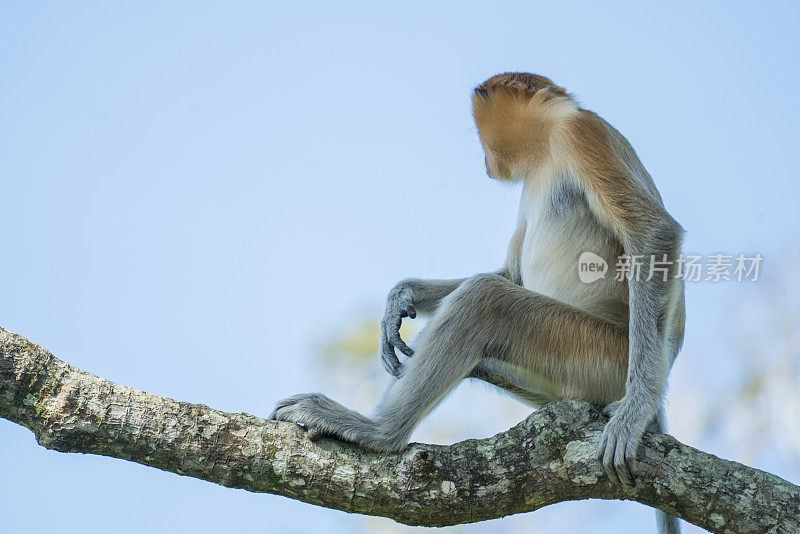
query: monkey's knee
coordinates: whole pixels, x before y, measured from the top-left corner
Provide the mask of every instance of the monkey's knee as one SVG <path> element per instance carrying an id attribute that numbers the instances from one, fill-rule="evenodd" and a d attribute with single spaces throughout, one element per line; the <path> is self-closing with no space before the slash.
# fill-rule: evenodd
<path id="1" fill-rule="evenodd" d="M 433 320 L 418 339 L 421 352 L 428 352 L 439 347 L 451 354 L 459 353 L 457 348 L 469 345 L 486 345 L 496 330 L 494 319 L 507 312 L 507 305 L 502 302 L 503 297 L 510 282 L 496 274 L 478 274 L 465 280 L 449 296 L 445 298 Z M 473 347 L 472 353 L 477 351 L 482 353 L 483 347 Z"/>
<path id="2" fill-rule="evenodd" d="M 487 273 L 471 276 L 461 283 L 458 287 L 446 300 L 443 309 L 456 310 L 462 313 L 473 312 L 477 313 L 491 309 L 510 282 L 499 275 Z"/>
<path id="3" fill-rule="evenodd" d="M 491 273 L 481 273 L 472 276 L 463 281 L 457 289 L 479 293 L 483 293 L 492 289 L 496 289 L 500 286 L 507 285 L 511 282 L 497 274 Z"/>

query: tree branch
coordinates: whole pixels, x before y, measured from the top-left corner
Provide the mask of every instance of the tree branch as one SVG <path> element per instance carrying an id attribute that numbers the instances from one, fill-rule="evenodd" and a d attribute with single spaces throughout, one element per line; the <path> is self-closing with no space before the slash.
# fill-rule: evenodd
<path id="1" fill-rule="evenodd" d="M 800 532 L 800 488 L 774 475 L 688 447 L 666 435 L 646 435 L 638 458 L 636 487 L 628 492 L 608 481 L 594 455 L 606 419 L 586 402 L 564 401 L 549 404 L 513 428 L 488 439 L 468 440 L 449 446 L 414 444 L 398 455 L 376 455 L 330 439 L 312 444 L 298 425 L 269 421 L 247 414 L 229 414 L 201 405 L 181 402 L 118 385 L 64 363 L 39 346 L 0 327 L 0 416 L 32 430 L 41 446 L 60 451 L 106 455 L 248 491 L 272 493 L 339 510 L 387 517 L 411 525 L 442 526 L 479 521 L 532 510 L 557 502 L 589 498 L 629 499 L 661 509 L 714 532 L 758 533 L 771 532 Z"/>

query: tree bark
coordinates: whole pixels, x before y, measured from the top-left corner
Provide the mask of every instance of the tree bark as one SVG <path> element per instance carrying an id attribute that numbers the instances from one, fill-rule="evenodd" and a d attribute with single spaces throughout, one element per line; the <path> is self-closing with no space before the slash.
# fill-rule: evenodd
<path id="1" fill-rule="evenodd" d="M 328 438 L 312 444 L 298 425 L 269 421 L 247 414 L 225 413 L 203 405 L 180 402 L 116 384 L 64 363 L 43 348 L 18 335 L 0 328 L 0 416 L 30 429 L 41 446 L 59 451 L 89 453 L 114 457 L 248 491 L 272 493 L 347 512 L 384 516 L 409 525 L 442 526 L 480 521 L 533 510 L 557 502 L 589 498 L 633 500 L 655 507 L 716 533 L 800 533 L 800 488 L 774 475 L 691 448 L 666 435 L 646 434 L 638 457 L 636 487 L 628 490 L 609 482 L 595 456 L 596 444 L 606 420 L 594 407 L 579 401 L 561 401 L 548 404 L 508 431 L 483 440 L 471 439 L 448 446 L 411 444 L 399 455 L 376 455 Z"/>

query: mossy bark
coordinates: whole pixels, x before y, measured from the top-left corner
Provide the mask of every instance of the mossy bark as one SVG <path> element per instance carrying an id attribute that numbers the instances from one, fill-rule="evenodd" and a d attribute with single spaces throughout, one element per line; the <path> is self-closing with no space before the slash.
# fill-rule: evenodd
<path id="1" fill-rule="evenodd" d="M 442 526 L 479 521 L 532 510 L 557 502 L 589 498 L 634 500 L 661 509 L 716 533 L 800 533 L 800 488 L 774 475 L 691 448 L 666 435 L 645 435 L 636 468 L 637 485 L 628 491 L 609 482 L 595 457 L 596 444 L 606 419 L 592 406 L 575 400 L 550 403 L 513 428 L 488 439 L 463 441 L 449 446 L 411 444 L 399 455 L 377 455 L 328 438 L 312 444 L 298 425 L 269 421 L 247 414 L 225 413 L 203 405 L 180 402 L 110 382 L 60 361 L 43 348 L 0 327 L 0 416 L 30 429 L 42 446 L 59 451 L 106 455 L 248 491 L 272 493 L 347 512 L 384 516 L 409 525 Z"/>

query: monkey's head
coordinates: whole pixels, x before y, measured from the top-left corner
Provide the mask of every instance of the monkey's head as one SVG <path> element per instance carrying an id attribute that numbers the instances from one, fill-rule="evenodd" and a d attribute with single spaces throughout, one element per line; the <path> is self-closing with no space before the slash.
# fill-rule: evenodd
<path id="1" fill-rule="evenodd" d="M 472 98 L 474 118 L 486 157 L 486 171 L 491 178 L 502 180 L 523 180 L 535 166 L 541 163 L 541 158 L 547 153 L 545 143 L 549 142 L 551 129 L 562 112 L 576 109 L 575 102 L 565 90 L 546 77 L 534 74 L 509 72 L 493 76 L 475 88 Z"/>

